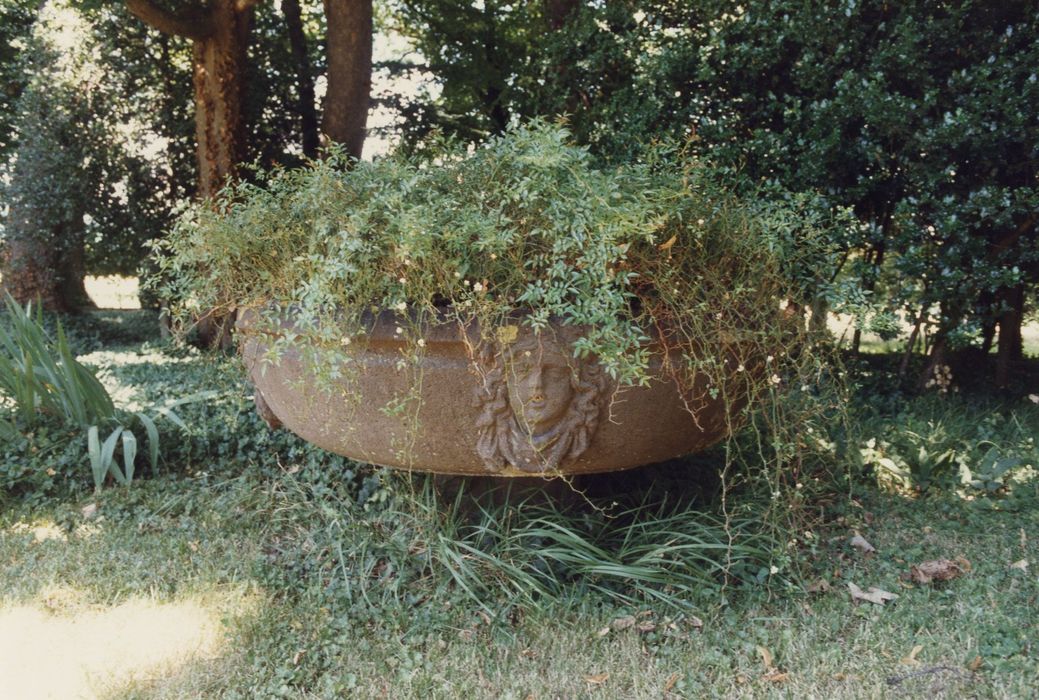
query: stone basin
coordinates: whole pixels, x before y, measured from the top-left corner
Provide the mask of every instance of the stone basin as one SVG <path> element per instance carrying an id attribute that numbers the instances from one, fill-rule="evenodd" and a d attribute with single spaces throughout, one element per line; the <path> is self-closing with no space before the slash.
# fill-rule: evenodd
<path id="1" fill-rule="evenodd" d="M 370 332 L 350 343 L 350 368 L 338 379 L 320 379 L 298 348 L 287 351 L 275 362 L 265 359 L 277 331 L 264 331 L 245 314 L 238 323 L 244 361 L 256 389 L 257 404 L 262 415 L 321 448 L 361 461 L 390 467 L 452 475 L 516 477 L 574 475 L 622 470 L 687 455 L 709 447 L 728 436 L 728 423 L 723 402 L 709 398 L 705 379 L 699 380 L 683 395 L 675 381 L 661 373 L 662 355 L 658 352 L 650 365 L 656 376 L 646 387 L 618 387 L 593 359 L 575 360 L 570 347 L 580 330 L 554 323 L 537 335 L 520 324 L 497 336 L 506 342 L 485 343 L 475 358 L 471 348 L 477 345 L 479 331 L 450 323 L 430 326 L 424 334 L 420 360 L 403 371 L 400 358 L 411 348 L 396 332 L 400 319 L 386 312 L 370 322 Z M 404 398 L 404 411 L 394 412 L 385 409 Z"/>

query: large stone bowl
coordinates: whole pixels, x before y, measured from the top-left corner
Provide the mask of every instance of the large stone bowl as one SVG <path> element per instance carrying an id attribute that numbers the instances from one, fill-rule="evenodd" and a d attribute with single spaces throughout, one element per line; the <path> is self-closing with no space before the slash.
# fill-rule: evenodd
<path id="1" fill-rule="evenodd" d="M 593 360 L 575 360 L 569 348 L 579 331 L 554 323 L 537 337 L 520 325 L 507 327 L 496 342 L 475 353 L 479 332 L 449 322 L 427 328 L 419 360 L 402 370 L 402 354 L 415 350 L 396 332 L 400 321 L 390 313 L 373 319 L 368 334 L 350 343 L 350 361 L 336 380 L 318 378 L 337 374 L 309 368 L 308 354 L 297 349 L 282 353 L 276 361 L 268 360 L 274 335 L 291 329 L 291 323 L 266 331 L 247 314 L 238 321 L 244 361 L 254 384 L 259 412 L 319 447 L 361 461 L 403 469 L 453 475 L 516 477 L 573 475 L 617 471 L 698 452 L 727 437 L 729 424 L 723 402 L 709 398 L 708 387 L 695 385 L 684 392 L 660 371 L 663 358 L 657 353 L 652 366 L 658 376 L 645 387 L 617 387 Z"/>

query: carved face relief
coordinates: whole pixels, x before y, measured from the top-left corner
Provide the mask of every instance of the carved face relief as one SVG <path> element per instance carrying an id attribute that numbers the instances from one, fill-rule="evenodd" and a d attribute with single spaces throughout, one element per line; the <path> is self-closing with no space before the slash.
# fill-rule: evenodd
<path id="1" fill-rule="evenodd" d="M 527 349 L 517 352 L 510 352 L 510 360 L 506 369 L 510 408 L 520 425 L 533 436 L 545 433 L 563 418 L 570 407 L 574 394 L 572 379 L 575 370 L 568 364 L 567 359 L 550 349 L 546 351 L 542 346 L 533 350 Z"/>
<path id="2" fill-rule="evenodd" d="M 479 432 L 477 450 L 489 471 L 496 472 L 508 465 L 526 472 L 541 473 L 556 471 L 564 460 L 573 460 L 586 450 L 597 426 L 606 385 L 604 375 L 596 362 L 575 360 L 569 353 L 570 344 L 547 331 L 539 337 L 526 330 L 518 340 L 495 354 L 487 353 L 483 358 L 485 382 L 477 391 L 482 410 L 477 425 Z"/>

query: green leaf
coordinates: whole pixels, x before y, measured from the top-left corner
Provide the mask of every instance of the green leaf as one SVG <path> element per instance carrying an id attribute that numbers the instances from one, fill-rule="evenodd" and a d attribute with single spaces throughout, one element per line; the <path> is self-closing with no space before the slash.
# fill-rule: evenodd
<path id="1" fill-rule="evenodd" d="M 122 435 L 123 458 L 125 479 L 127 484 L 133 482 L 134 470 L 134 462 L 137 452 L 137 441 L 135 436 L 130 430 L 123 430 Z"/>
<path id="2" fill-rule="evenodd" d="M 151 467 L 153 474 L 157 474 L 157 470 L 159 446 L 159 436 L 157 428 L 153 420 L 145 414 L 139 412 L 135 414 L 144 426 L 148 437 L 149 457 Z"/>

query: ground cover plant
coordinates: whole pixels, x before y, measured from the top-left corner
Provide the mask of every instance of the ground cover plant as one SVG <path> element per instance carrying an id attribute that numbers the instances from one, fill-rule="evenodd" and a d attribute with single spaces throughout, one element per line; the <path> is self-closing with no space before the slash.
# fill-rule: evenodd
<path id="1" fill-rule="evenodd" d="M 107 616 L 176 614 L 214 636 L 183 642 L 200 654 L 142 659 L 136 674 L 116 662 L 95 670 L 90 692 L 109 697 L 358 697 L 545 696 L 660 697 L 819 695 L 871 697 L 892 692 L 946 696 L 1021 697 L 1036 683 L 1035 571 L 1039 484 L 1034 478 L 1039 408 L 1032 401 L 908 395 L 890 384 L 898 357 L 862 373 L 876 382 L 860 388 L 853 407 L 858 426 L 849 483 L 811 499 L 818 516 L 787 542 L 744 540 L 728 576 L 718 575 L 710 538 L 727 534 L 711 522 L 718 514 L 718 454 L 629 474 L 611 486 L 587 484 L 586 497 L 603 506 L 615 499 L 626 505 L 607 516 L 576 502 L 561 510 L 543 501 L 459 517 L 454 498 L 421 481 L 394 478 L 306 445 L 286 432 L 271 432 L 257 419 L 233 358 L 215 357 L 147 337 L 133 315 L 105 312 L 68 328 L 79 360 L 100 369 L 101 380 L 119 401 L 157 401 L 207 387 L 219 396 L 181 409 L 192 431 L 174 444 L 161 475 L 91 495 L 88 481 L 59 497 L 7 498 L 0 519 L 0 619 L 19 622 L 19 643 Z M 925 486 L 883 478 L 882 458 L 908 461 L 919 456 L 919 440 L 953 452 L 970 468 L 983 466 L 991 445 L 1021 462 L 997 478 L 998 488 L 963 480 L 956 465 L 935 474 Z M 969 560 L 971 570 L 949 582 L 914 583 L 910 568 L 931 559 Z M 737 521 L 767 510 L 767 500 L 748 490 L 733 505 Z M 848 583 L 898 594 L 884 605 L 851 601 Z M 86 457 L 66 465 L 45 452 L 30 463 L 36 470 L 83 469 Z M 666 493 L 685 483 L 686 499 L 668 509 Z M 876 550 L 866 553 L 850 543 L 857 534 Z M 670 592 L 649 574 L 686 586 Z M 628 582 L 605 568 L 643 574 Z M 789 553 L 788 564 L 774 557 L 776 544 Z M 13 666 L 3 668 L 5 678 L 22 678 Z M 918 437 L 898 441 L 903 425 Z M 644 503 L 645 517 L 625 512 Z"/>

